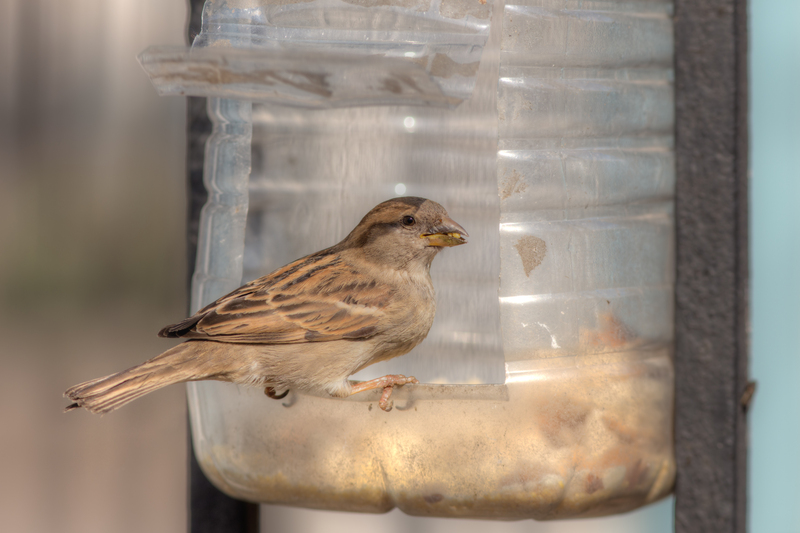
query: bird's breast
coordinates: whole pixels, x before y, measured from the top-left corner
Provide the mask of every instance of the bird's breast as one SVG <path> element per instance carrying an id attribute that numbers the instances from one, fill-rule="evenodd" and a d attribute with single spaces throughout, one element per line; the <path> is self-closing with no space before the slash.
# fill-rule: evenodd
<path id="1" fill-rule="evenodd" d="M 407 289 L 399 303 L 402 309 L 402 319 L 397 329 L 404 332 L 406 339 L 412 344 L 412 348 L 426 337 L 434 320 L 436 309 L 435 293 L 430 279 L 427 275 L 426 278 L 416 279 L 406 285 Z"/>

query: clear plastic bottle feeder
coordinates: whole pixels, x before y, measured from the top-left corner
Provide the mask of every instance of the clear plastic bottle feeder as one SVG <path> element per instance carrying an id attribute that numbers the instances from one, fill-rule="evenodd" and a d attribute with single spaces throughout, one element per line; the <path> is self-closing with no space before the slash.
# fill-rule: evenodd
<path id="1" fill-rule="evenodd" d="M 597 516 L 629 510 L 665 496 L 672 488 L 675 470 L 672 439 L 673 367 L 673 111 L 671 2 L 532 0 L 491 6 L 479 0 L 305 1 L 207 0 L 202 29 L 190 50 L 150 48 L 139 58 L 161 93 L 207 95 L 214 130 L 206 148 L 205 182 L 210 195 L 202 214 L 198 258 L 192 296 L 194 309 L 294 259 L 336 243 L 377 203 L 397 195 L 423 196 L 440 202 L 471 234 L 469 245 L 440 254 L 432 269 L 439 310 L 428 338 L 409 355 L 366 368 L 355 380 L 393 373 L 415 375 L 423 384 L 396 389 L 393 412 L 377 409 L 378 392 L 339 399 L 292 393 L 281 402 L 268 398 L 261 389 L 208 381 L 188 385 L 194 448 L 203 471 L 225 493 L 245 500 L 349 511 L 384 512 L 394 507 L 415 515 L 510 519 Z"/>

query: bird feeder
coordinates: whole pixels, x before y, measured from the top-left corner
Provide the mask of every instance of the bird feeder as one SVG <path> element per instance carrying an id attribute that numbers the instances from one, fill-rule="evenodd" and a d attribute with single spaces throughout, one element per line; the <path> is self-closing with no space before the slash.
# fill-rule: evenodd
<path id="1" fill-rule="evenodd" d="M 437 294 L 437 317 L 428 338 L 408 355 L 366 368 L 353 379 L 371 379 L 391 372 L 416 376 L 422 383 L 396 389 L 391 413 L 377 408 L 378 391 L 340 399 L 296 393 L 276 401 L 261 390 L 212 381 L 188 384 L 192 437 L 198 461 L 210 481 L 237 499 L 327 509 L 384 513 L 395 506 L 412 515 L 508 519 L 598 516 L 631 510 L 669 494 L 674 481 L 673 414 L 674 159 L 671 2 L 536 0 L 384 0 L 207 0 L 201 30 L 190 49 L 153 47 L 139 57 L 159 93 L 207 96 L 213 132 L 206 145 L 204 180 L 210 196 L 202 212 L 192 301 L 194 311 L 251 279 L 341 240 L 373 205 L 394 196 L 422 196 L 439 202 L 470 234 L 470 244 L 442 253 L 431 270 Z"/>

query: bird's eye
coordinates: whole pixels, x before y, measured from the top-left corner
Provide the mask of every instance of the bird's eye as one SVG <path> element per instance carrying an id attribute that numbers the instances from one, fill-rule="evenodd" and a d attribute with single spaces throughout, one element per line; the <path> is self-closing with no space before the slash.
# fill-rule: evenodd
<path id="1" fill-rule="evenodd" d="M 412 216 L 408 216 L 408 215 L 403 217 L 402 222 L 405 226 L 413 226 L 416 222 L 414 217 Z"/>

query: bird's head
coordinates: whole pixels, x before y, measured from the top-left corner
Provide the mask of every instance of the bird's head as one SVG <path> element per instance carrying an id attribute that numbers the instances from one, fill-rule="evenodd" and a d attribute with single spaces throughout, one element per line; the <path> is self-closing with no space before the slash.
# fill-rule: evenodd
<path id="1" fill-rule="evenodd" d="M 449 217 L 445 209 L 439 204 L 433 201 L 417 197 L 402 197 L 383 202 L 371 210 L 341 244 L 345 248 L 360 248 L 371 261 L 396 268 L 402 268 L 413 262 L 418 262 L 427 268 L 437 253 L 445 247 L 457 246 L 466 243 L 467 232 L 457 223 Z"/>

